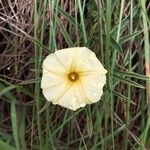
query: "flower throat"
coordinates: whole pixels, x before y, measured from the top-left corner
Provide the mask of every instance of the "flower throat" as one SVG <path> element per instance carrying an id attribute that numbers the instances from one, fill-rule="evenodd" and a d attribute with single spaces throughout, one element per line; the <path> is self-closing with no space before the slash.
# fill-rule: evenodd
<path id="1" fill-rule="evenodd" d="M 68 79 L 73 82 L 77 81 L 79 78 L 79 76 L 77 72 L 72 72 L 68 74 Z"/>

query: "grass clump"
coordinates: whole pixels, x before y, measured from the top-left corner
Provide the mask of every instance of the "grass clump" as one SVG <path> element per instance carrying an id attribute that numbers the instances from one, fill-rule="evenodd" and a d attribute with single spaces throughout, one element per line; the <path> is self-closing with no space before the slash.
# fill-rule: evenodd
<path id="1" fill-rule="evenodd" d="M 150 53 L 149 38 L 150 22 L 149 17 L 150 5 L 149 1 L 132 1 L 119 0 L 111 1 L 98 0 L 94 1 L 90 0 L 84 1 L 79 0 L 69 1 L 65 0 L 21 1 L 0 1 L 0 98 L 0 149 L 6 150 L 35 149 L 43 150 L 56 149 L 100 149 L 104 150 L 109 149 L 134 149 L 150 149 L 150 67 Z M 108 71 L 107 78 L 107 83 L 104 89 L 104 93 L 101 101 L 81 109 L 75 112 L 47 103 L 42 94 L 40 89 L 41 71 L 41 64 L 45 56 L 58 49 L 74 46 L 86 46 L 95 52 L 100 61 L 104 64 Z"/>

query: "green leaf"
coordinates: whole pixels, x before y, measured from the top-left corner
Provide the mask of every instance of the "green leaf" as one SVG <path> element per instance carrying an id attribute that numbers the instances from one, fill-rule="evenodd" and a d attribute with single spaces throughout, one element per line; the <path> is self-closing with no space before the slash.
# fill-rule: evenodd
<path id="1" fill-rule="evenodd" d="M 14 150 L 16 149 L 7 143 L 1 140 L 0 141 L 0 150 Z"/>
<path id="2" fill-rule="evenodd" d="M 130 103 L 134 105 L 136 105 L 136 103 L 135 103 L 127 97 L 119 93 L 120 92 L 113 91 L 113 94 L 117 96 Z"/>
<path id="3" fill-rule="evenodd" d="M 42 48 L 44 48 L 42 49 L 48 52 L 51 51 L 47 48 L 49 47 L 44 46 L 40 41 L 32 37 L 28 37 L 33 41 L 39 46 Z"/>
<path id="4" fill-rule="evenodd" d="M 20 85 L 33 84 L 34 84 L 41 81 L 41 78 L 37 79 L 32 79 L 21 82 Z"/>
<path id="5" fill-rule="evenodd" d="M 0 88 L 1 92 L 0 93 L 6 97 L 11 104 L 11 108 L 10 106 L 11 110 L 10 109 L 11 117 L 11 122 L 14 139 L 15 140 L 16 150 L 19 150 L 20 149 L 20 145 L 18 133 L 17 117 L 16 116 L 16 105 L 15 107 L 16 98 L 12 95 L 14 94 L 11 94 L 10 90 L 14 88 L 16 88 L 16 86 L 11 85 L 8 83 L 10 86 L 6 88 L 5 89 L 5 85 L 2 83 L 0 83 L 1 84 Z M 3 144 L 3 142 L 0 143 L 1 144 Z M 7 84 L 7 81 L 6 82 Z"/>
<path id="6" fill-rule="evenodd" d="M 59 9 L 57 9 L 59 13 L 65 17 L 65 19 L 66 17 L 71 24 L 72 22 L 72 26 L 73 24 L 76 29 L 76 20 L 68 13 L 59 7 L 57 8 Z M 80 30 L 80 32 L 82 32 L 82 28 L 81 28 L 80 24 L 77 24 L 78 30 Z"/>
<path id="7" fill-rule="evenodd" d="M 7 87 L 6 87 L 1 83 L 2 84 L 1 87 L 4 87 L 0 89 L 0 96 L 5 95 L 7 98 L 7 94 L 10 95 L 10 92 L 9 94 L 7 93 L 11 91 L 10 90 L 16 89 L 22 92 L 27 95 L 32 97 L 33 96 L 31 92 L 20 86 L 16 85 L 11 85 Z"/>
<path id="8" fill-rule="evenodd" d="M 16 98 L 11 94 L 10 90 L 14 88 L 16 86 L 9 86 L 7 89 L 5 86 L 1 81 L 0 84 L 1 85 L 0 88 L 0 96 L 4 95 L 2 96 L 6 97 L 3 99 L 7 102 L 12 103 L 12 102 L 16 103 Z"/>
<path id="9" fill-rule="evenodd" d="M 9 86 L 5 88 L 4 87 L 1 91 L 0 89 L 0 96 L 4 95 L 5 94 L 9 91 L 17 87 L 17 86 L 12 85 L 10 86 Z"/>
<path id="10" fill-rule="evenodd" d="M 121 33 L 123 33 L 123 32 L 126 28 L 127 24 L 128 25 L 130 21 L 130 13 L 126 16 L 125 16 L 121 23 Z M 116 26 L 114 26 L 114 27 L 112 31 L 111 30 L 111 35 L 115 36 L 116 33 L 118 29 L 118 21 Z M 139 6 L 135 6 L 133 9 L 133 17 L 135 17 L 137 13 L 139 8 L 137 7 Z"/>
<path id="11" fill-rule="evenodd" d="M 111 47 L 119 52 L 122 50 L 121 45 L 120 47 L 119 43 L 116 42 L 115 39 L 114 40 L 111 36 L 110 38 L 110 45 Z M 103 35 L 104 40 L 106 40 L 106 35 Z"/>
<path id="12" fill-rule="evenodd" d="M 133 33 L 120 38 L 119 43 L 122 44 L 130 40 L 136 36 L 143 32 L 144 31 L 139 31 L 134 33 Z"/>
<path id="13" fill-rule="evenodd" d="M 20 143 L 19 138 L 18 127 L 17 118 L 16 107 L 14 103 L 11 103 L 11 108 L 10 106 L 11 110 L 10 108 L 11 113 L 11 117 L 12 129 L 15 142 L 16 148 L 16 150 L 20 150 Z"/>
<path id="14" fill-rule="evenodd" d="M 150 82 L 150 78 L 146 76 L 136 73 L 130 71 L 130 72 L 121 71 L 117 70 L 113 71 L 118 74 L 123 75 L 127 77 L 130 77 L 142 80 L 149 80 Z"/>
<path id="15" fill-rule="evenodd" d="M 125 96 L 116 91 L 112 91 L 115 96 L 119 97 L 128 102 L 134 105 L 135 105 L 137 104 L 132 101 L 132 100 Z M 107 88 L 105 86 L 105 88 L 108 92 L 112 92 Z"/>
<path id="16" fill-rule="evenodd" d="M 90 43 L 91 42 L 93 37 L 94 37 L 94 33 L 97 28 L 98 23 L 95 23 L 92 28 L 90 32 L 86 46 L 89 47 Z M 97 39 L 99 40 L 99 36 Z"/>
<path id="17" fill-rule="evenodd" d="M 61 32 L 63 35 L 69 47 L 73 47 L 74 44 L 73 43 L 65 28 L 63 24 L 60 22 L 59 18 L 56 18 L 56 20 L 60 28 Z"/>
<path id="18" fill-rule="evenodd" d="M 121 81 L 129 85 L 143 89 L 145 89 L 145 87 L 133 81 L 126 78 L 115 75 L 114 74 L 114 78 L 116 78 L 116 79 Z"/>
<path id="19" fill-rule="evenodd" d="M 117 43 L 111 36 L 110 38 L 110 45 L 111 47 L 119 52 L 122 50 L 121 45 L 120 47 L 119 43 Z"/>
<path id="20" fill-rule="evenodd" d="M 25 128 L 26 123 L 25 119 L 26 115 L 26 108 L 27 107 L 23 106 L 20 111 L 19 120 L 19 134 L 21 146 L 23 150 L 26 150 L 27 149 L 26 146 L 25 134 L 26 130 L 25 132 L 26 126 Z"/>

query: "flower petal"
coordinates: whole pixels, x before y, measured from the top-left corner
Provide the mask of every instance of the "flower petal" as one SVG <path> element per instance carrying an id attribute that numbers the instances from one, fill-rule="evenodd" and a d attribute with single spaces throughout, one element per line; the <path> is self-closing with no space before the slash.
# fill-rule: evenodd
<path id="1" fill-rule="evenodd" d="M 100 62 L 97 58 L 94 52 L 93 52 L 87 48 L 85 47 L 83 47 L 79 52 L 78 54 L 77 63 L 76 65 L 79 67 L 76 67 L 81 69 L 81 71 L 86 72 L 90 72 L 97 71 L 101 74 L 106 74 L 107 72 L 104 68 Z"/>
<path id="2" fill-rule="evenodd" d="M 81 96 L 81 92 L 79 91 L 78 84 L 73 84 L 71 88 L 59 99 L 57 103 L 62 106 L 72 110 L 76 110 L 81 107 L 83 107 L 88 103 L 85 103 L 85 98 L 82 94 Z"/>
<path id="3" fill-rule="evenodd" d="M 78 48 L 65 48 L 67 49 L 59 50 L 55 52 L 56 56 L 59 60 L 64 66 L 67 70 L 69 73 L 74 57 L 77 55 L 75 54 Z"/>
<path id="4" fill-rule="evenodd" d="M 67 72 L 66 69 L 59 60 L 56 56 L 54 52 L 53 54 L 48 55 L 43 62 L 43 68 L 48 69 L 46 70 L 52 71 L 58 73 L 56 72 L 66 73 Z"/>
<path id="5" fill-rule="evenodd" d="M 52 86 L 50 86 L 44 89 L 43 90 L 44 97 L 49 101 L 51 101 L 54 103 L 52 104 L 57 104 L 57 102 L 60 98 L 60 97 L 64 95 L 64 93 L 66 93 L 70 87 L 70 86 L 67 81 L 66 83 L 64 80 L 64 82 L 60 84 L 61 83 L 56 84 Z"/>
<path id="6" fill-rule="evenodd" d="M 43 89 L 47 88 L 51 86 L 55 86 L 56 84 L 60 84 L 64 82 L 65 80 L 65 76 L 54 73 L 51 72 L 45 69 L 44 68 L 41 82 L 41 88 Z"/>
<path id="7" fill-rule="evenodd" d="M 103 86 L 105 85 L 106 81 L 106 76 L 104 75 L 96 75 L 98 74 L 94 75 L 93 74 L 91 75 L 90 75 L 82 77 L 81 81 L 86 97 L 91 101 L 89 102 L 94 103 L 98 101 L 98 99 L 99 101 L 101 97 L 103 92 Z"/>

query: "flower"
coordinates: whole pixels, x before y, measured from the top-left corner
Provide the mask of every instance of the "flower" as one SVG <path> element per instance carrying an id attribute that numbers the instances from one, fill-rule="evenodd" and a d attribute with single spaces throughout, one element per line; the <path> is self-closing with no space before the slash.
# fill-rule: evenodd
<path id="1" fill-rule="evenodd" d="M 43 72 L 41 84 L 41 88 L 43 89 L 43 94 L 46 99 L 54 104 L 57 104 L 72 110 L 76 110 L 81 107 L 83 107 L 87 104 L 95 103 L 95 102 L 99 101 L 102 95 L 103 91 L 103 86 L 105 85 L 106 81 L 106 75 L 107 71 L 104 68 L 100 62 L 96 57 L 95 53 L 92 52 L 92 51 L 85 47 L 74 47 L 72 48 L 68 48 L 56 51 L 56 52 L 51 54 L 47 56 L 43 62 Z"/>

